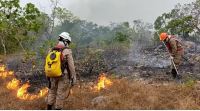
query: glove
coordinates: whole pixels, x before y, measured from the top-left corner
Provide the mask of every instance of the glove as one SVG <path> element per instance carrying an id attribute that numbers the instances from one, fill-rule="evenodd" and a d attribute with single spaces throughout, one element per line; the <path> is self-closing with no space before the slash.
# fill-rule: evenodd
<path id="1" fill-rule="evenodd" d="M 76 77 L 74 77 L 70 79 L 70 82 L 73 87 L 76 83 Z"/>
<path id="2" fill-rule="evenodd" d="M 169 56 L 171 57 L 169 58 L 173 60 L 175 58 L 173 56 Z"/>

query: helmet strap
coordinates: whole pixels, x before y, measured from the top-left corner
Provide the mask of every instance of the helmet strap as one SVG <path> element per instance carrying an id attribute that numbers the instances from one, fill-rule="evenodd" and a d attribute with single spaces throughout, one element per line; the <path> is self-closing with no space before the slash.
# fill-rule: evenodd
<path id="1" fill-rule="evenodd" d="M 63 42 L 66 47 L 67 45 L 66 40 L 65 42 L 63 39 L 62 43 Z"/>
<path id="2" fill-rule="evenodd" d="M 66 47 L 70 46 L 69 45 L 69 42 L 66 40 L 61 41 L 63 42 Z"/>

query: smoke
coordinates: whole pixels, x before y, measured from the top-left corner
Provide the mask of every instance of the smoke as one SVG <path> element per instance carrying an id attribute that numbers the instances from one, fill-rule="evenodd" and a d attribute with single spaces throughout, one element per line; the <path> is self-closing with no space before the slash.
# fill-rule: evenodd
<path id="1" fill-rule="evenodd" d="M 76 15 L 80 17 L 81 18 L 89 20 L 102 25 L 107 25 L 111 22 L 118 22 L 116 23 L 127 21 L 131 22 L 134 20 L 138 19 L 142 19 L 143 21 L 153 23 L 158 16 L 165 12 L 169 12 L 178 3 L 186 3 L 194 1 L 192 0 L 191 1 L 185 0 L 73 0 L 68 0 L 68 2 L 70 1 L 71 5 L 70 5 L 63 1 L 62 5 L 68 5 L 70 10 Z M 164 8 L 163 6 L 164 3 Z"/>
<path id="2" fill-rule="evenodd" d="M 154 45 L 151 40 L 146 41 L 148 42 L 134 41 L 132 44 L 132 48 L 130 49 L 130 53 L 128 59 L 129 62 L 136 65 L 140 66 L 151 67 L 155 67 L 164 68 L 168 67 L 171 63 L 171 62 L 166 56 L 166 52 L 160 52 L 163 50 L 158 50 L 154 48 L 156 47 L 152 45 Z"/>
<path id="3" fill-rule="evenodd" d="M 94 22 L 101 25 L 107 25 L 111 23 L 109 22 L 117 22 L 117 23 L 126 21 L 131 22 L 134 20 L 138 19 L 142 19 L 143 21 L 153 23 L 158 16 L 165 12 L 169 12 L 178 3 L 184 4 L 185 3 L 189 3 L 194 1 L 196 0 L 60 0 L 59 6 L 63 7 L 71 11 L 77 16 L 83 19 Z M 50 14 L 51 12 L 50 8 L 52 8 L 51 5 L 50 0 L 44 0 L 40 1 L 36 0 L 20 0 L 20 2 L 23 6 L 26 3 L 30 2 L 36 4 L 36 6 L 46 13 Z"/>

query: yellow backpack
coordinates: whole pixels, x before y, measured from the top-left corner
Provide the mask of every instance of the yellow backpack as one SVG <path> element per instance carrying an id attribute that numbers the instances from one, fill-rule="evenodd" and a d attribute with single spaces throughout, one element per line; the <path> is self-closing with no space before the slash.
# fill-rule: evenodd
<path id="1" fill-rule="evenodd" d="M 66 48 L 60 48 L 58 49 L 53 49 L 50 51 L 46 57 L 45 68 L 45 73 L 47 77 L 60 77 L 62 74 L 63 73 L 62 68 L 62 60 L 63 62 L 62 51 Z"/>

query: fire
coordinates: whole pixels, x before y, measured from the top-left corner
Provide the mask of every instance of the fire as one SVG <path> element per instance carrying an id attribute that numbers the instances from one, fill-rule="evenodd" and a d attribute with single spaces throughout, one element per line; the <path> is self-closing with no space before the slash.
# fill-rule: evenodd
<path id="1" fill-rule="evenodd" d="M 102 88 L 103 89 L 107 86 L 111 86 L 112 84 L 111 80 L 105 77 L 107 76 L 103 73 L 103 75 L 102 73 L 98 79 L 98 82 L 96 87 L 94 88 L 97 89 L 99 92 Z"/>
<path id="2" fill-rule="evenodd" d="M 11 76 L 15 73 L 12 71 L 7 71 L 5 65 L 0 65 L 0 77 L 4 78 L 3 79 L 9 76 Z"/>
<path id="3" fill-rule="evenodd" d="M 19 99 L 26 100 L 31 100 L 38 99 L 44 96 L 48 93 L 48 89 L 46 88 L 45 88 L 41 90 L 40 90 L 39 94 L 28 94 L 27 90 L 30 86 L 30 84 L 28 83 L 24 84 L 20 87 L 22 88 L 19 88 L 17 92 L 17 96 Z"/>
<path id="4" fill-rule="evenodd" d="M 5 69 L 5 65 L 1 65 L 0 68 L 0 72 L 4 72 L 6 68 Z"/>
<path id="5" fill-rule="evenodd" d="M 48 92 L 48 88 L 44 88 L 40 90 L 38 94 L 29 94 L 27 90 L 30 86 L 29 82 L 28 82 L 24 84 L 20 87 L 20 83 L 21 85 L 20 81 L 15 78 L 13 79 L 9 82 L 8 83 L 6 87 L 8 88 L 6 89 L 12 90 L 16 90 L 17 92 L 17 98 L 21 99 L 22 100 L 31 100 L 38 99 L 45 96 Z M 6 66 L 4 65 L 0 65 L 0 77 L 4 78 L 2 79 L 9 77 L 7 76 L 12 76 L 15 74 L 13 73 L 15 72 L 6 70 Z"/>
<path id="6" fill-rule="evenodd" d="M 21 88 L 18 89 L 17 93 L 17 97 L 24 100 L 27 99 L 28 99 L 27 88 L 30 87 L 29 83 L 25 83 L 27 84 L 23 84 Z"/>
<path id="7" fill-rule="evenodd" d="M 15 78 L 7 84 L 7 88 L 11 90 L 19 89 L 18 88 L 20 84 L 20 81 Z"/>
<path id="8" fill-rule="evenodd" d="M 45 89 L 40 90 L 39 97 L 43 97 L 44 96 L 48 93 L 48 88 L 43 88 Z"/>

